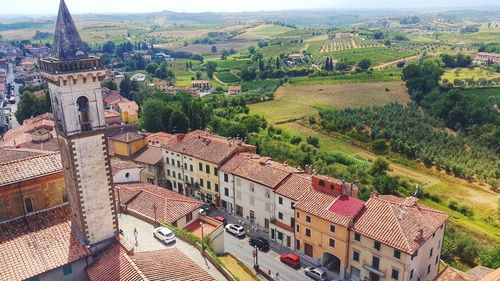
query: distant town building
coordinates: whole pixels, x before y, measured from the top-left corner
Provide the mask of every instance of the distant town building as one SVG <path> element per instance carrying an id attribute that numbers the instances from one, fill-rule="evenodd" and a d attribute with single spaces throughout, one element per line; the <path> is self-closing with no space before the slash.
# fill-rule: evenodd
<path id="1" fill-rule="evenodd" d="M 195 88 L 200 91 L 206 91 L 210 89 L 209 81 L 205 80 L 193 80 L 195 81 L 191 81 L 191 87 L 194 88 Z"/>
<path id="2" fill-rule="evenodd" d="M 485 64 L 500 64 L 500 54 L 492 53 L 480 52 L 475 55 L 475 61 L 476 63 Z"/>
<path id="3" fill-rule="evenodd" d="M 228 88 L 227 95 L 229 96 L 233 95 L 237 95 L 241 93 L 242 90 L 241 86 L 228 86 Z"/>
<path id="4" fill-rule="evenodd" d="M 335 39 L 346 39 L 353 38 L 357 36 L 357 34 L 353 33 L 336 33 L 335 35 Z"/>

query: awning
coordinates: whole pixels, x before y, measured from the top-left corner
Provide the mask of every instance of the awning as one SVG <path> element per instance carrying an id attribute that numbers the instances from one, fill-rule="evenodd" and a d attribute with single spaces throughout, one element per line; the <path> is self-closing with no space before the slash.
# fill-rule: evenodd
<path id="1" fill-rule="evenodd" d="M 365 264 L 364 266 L 363 264 L 363 268 L 364 268 L 370 272 L 380 276 L 383 277 L 385 277 L 385 273 L 382 272 L 378 270 L 373 268 L 370 266 Z"/>

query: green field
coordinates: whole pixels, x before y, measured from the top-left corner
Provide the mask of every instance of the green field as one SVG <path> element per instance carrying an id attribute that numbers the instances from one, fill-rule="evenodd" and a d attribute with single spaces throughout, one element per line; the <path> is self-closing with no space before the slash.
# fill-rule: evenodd
<path id="1" fill-rule="evenodd" d="M 240 39 L 253 40 L 260 40 L 273 38 L 279 35 L 290 31 L 295 29 L 291 28 L 277 25 L 275 25 L 262 24 L 255 27 L 247 29 L 244 33 L 236 37 L 236 38 Z"/>
<path id="2" fill-rule="evenodd" d="M 269 58 L 269 57 L 273 58 L 278 56 L 281 54 L 287 54 L 302 53 L 303 50 L 305 50 L 306 44 L 302 43 L 294 43 L 288 42 L 284 40 L 281 44 L 277 45 L 273 45 L 266 47 L 260 49 L 260 51 L 263 55 L 264 57 Z"/>
<path id="3" fill-rule="evenodd" d="M 218 72 L 215 74 L 218 79 L 225 83 L 233 83 L 240 82 L 240 78 L 239 78 L 230 72 L 228 71 L 224 71 L 222 72 Z"/>
<path id="4" fill-rule="evenodd" d="M 249 105 L 251 112 L 263 116 L 271 123 L 279 123 L 302 118 L 308 116 L 317 114 L 319 108 L 327 106 L 337 108 L 358 107 L 380 105 L 384 105 L 391 102 L 399 102 L 406 104 L 409 100 L 406 88 L 401 80 L 394 82 L 358 83 L 334 83 L 300 84 L 287 84 L 279 88 L 276 93 L 274 100 L 257 104 Z"/>
<path id="5" fill-rule="evenodd" d="M 445 71 L 441 78 L 442 80 L 446 79 L 452 82 L 456 79 L 472 79 L 477 80 L 482 78 L 487 80 L 500 79 L 500 73 L 497 73 L 493 70 L 477 67 L 472 69 L 465 68 L 449 69 Z"/>
<path id="6" fill-rule="evenodd" d="M 305 77 L 290 79 L 290 84 L 310 85 L 314 85 L 324 83 L 357 83 L 366 82 L 389 81 L 401 81 L 401 76 L 402 70 L 397 68 L 386 69 L 388 70 L 378 71 L 374 71 L 370 73 L 353 73 L 340 75 L 312 77 Z"/>
<path id="7" fill-rule="evenodd" d="M 239 59 L 229 58 L 225 60 L 218 59 L 214 60 L 210 60 L 218 64 L 217 65 L 217 70 L 220 71 L 226 70 L 226 71 L 230 70 L 237 69 L 241 70 L 248 66 L 252 64 L 252 60 L 250 59 Z"/>
<path id="8" fill-rule="evenodd" d="M 347 50 L 329 52 L 335 59 L 340 60 L 344 60 L 351 64 L 355 64 L 361 60 L 366 58 L 371 60 L 372 64 L 376 65 L 397 60 L 414 55 L 416 53 L 412 51 L 400 51 L 393 49 L 385 47 L 370 47 L 368 48 L 346 49 Z"/>
<path id="9" fill-rule="evenodd" d="M 173 62 L 169 64 L 174 72 L 177 81 L 189 81 L 193 80 L 191 79 L 194 75 L 194 73 L 186 68 L 186 62 L 190 61 L 194 68 L 200 65 L 200 61 L 191 60 L 187 59 L 178 59 Z"/>

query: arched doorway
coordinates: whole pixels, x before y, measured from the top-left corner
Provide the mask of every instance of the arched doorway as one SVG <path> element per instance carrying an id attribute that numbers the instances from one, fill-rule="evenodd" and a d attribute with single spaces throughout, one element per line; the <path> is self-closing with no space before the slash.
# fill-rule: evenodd
<path id="1" fill-rule="evenodd" d="M 169 180 L 167 180 L 166 183 L 166 188 L 170 190 L 174 189 L 173 188 L 172 182 Z"/>
<path id="2" fill-rule="evenodd" d="M 328 270 L 337 274 L 340 274 L 341 262 L 339 258 L 335 256 L 330 253 L 324 251 L 322 261 L 322 266 L 326 268 Z"/>

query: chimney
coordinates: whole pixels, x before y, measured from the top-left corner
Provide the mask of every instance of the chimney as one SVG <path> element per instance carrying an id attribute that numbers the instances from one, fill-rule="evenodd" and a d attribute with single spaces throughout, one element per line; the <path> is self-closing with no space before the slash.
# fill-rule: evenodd
<path id="1" fill-rule="evenodd" d="M 379 195 L 377 191 L 373 191 L 372 193 L 371 191 L 371 198 L 377 198 Z"/>
<path id="2" fill-rule="evenodd" d="M 419 240 L 423 239 L 423 230 L 424 229 L 420 228 L 419 229 L 415 235 L 414 239 L 415 241 L 419 241 Z"/>

